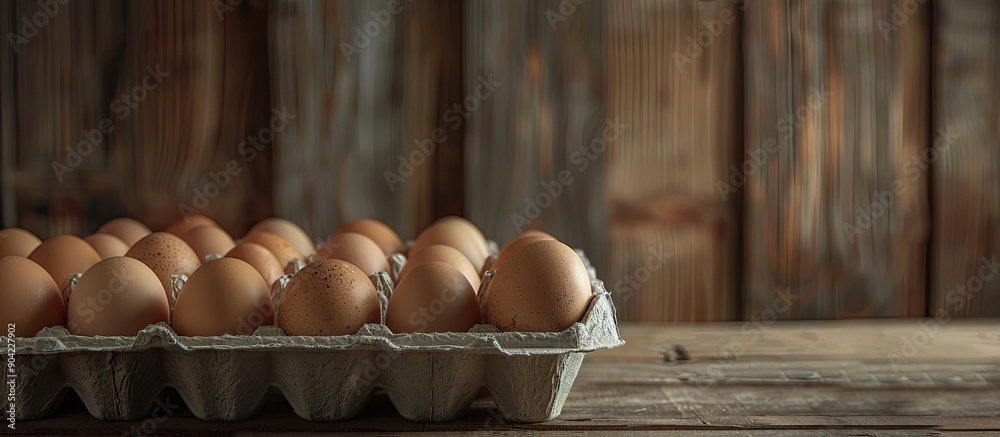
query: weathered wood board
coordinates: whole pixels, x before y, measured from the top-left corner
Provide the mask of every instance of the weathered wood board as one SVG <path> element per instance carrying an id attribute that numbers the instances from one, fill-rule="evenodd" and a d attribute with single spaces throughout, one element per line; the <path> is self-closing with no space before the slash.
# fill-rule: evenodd
<path id="1" fill-rule="evenodd" d="M 916 316 L 924 314 L 926 273 L 925 258 L 929 230 L 928 174 L 911 162 L 921 157 L 929 141 L 929 6 L 922 5 L 899 17 L 895 11 L 905 5 L 903 0 L 863 2 L 830 0 L 811 2 L 747 2 L 744 38 L 746 69 L 746 123 L 745 288 L 744 318 L 761 319 L 765 314 L 782 319 L 813 319 Z M 791 305 L 779 304 L 779 296 L 790 295 Z"/>
<path id="2" fill-rule="evenodd" d="M 601 186 L 605 156 L 591 150 L 591 144 L 604 145 L 601 135 L 605 128 L 601 39 L 602 33 L 601 1 L 585 2 L 560 9 L 560 1 L 508 1 L 470 0 L 465 3 L 465 109 L 469 116 L 466 126 L 466 199 L 468 215 L 488 236 L 501 244 L 522 230 L 540 229 L 551 233 L 571 246 L 582 248 L 600 264 L 605 235 Z"/>
<path id="3" fill-rule="evenodd" d="M 718 184 L 727 182 L 731 166 L 738 163 L 742 134 L 742 76 L 740 6 L 731 0 L 692 2 L 612 1 L 604 2 L 606 26 L 605 51 L 607 118 L 623 126 L 621 134 L 608 146 L 604 210 L 608 218 L 607 273 L 598 272 L 610 285 L 621 319 L 673 322 L 734 320 L 737 316 L 739 305 L 740 187 L 719 191 Z M 673 254 L 661 265 L 654 260 L 659 252 Z M 647 269 L 650 273 L 645 281 L 638 281 Z"/>
<path id="4" fill-rule="evenodd" d="M 121 215 L 135 217 L 160 230 L 185 213 L 204 212 L 237 236 L 255 220 L 270 215 L 270 148 L 261 151 L 255 162 L 249 162 L 240 149 L 241 142 L 270 123 L 268 58 L 261 56 L 266 10 L 258 0 L 223 9 L 214 8 L 210 1 L 155 1 L 133 2 L 82 0 L 69 2 L 9 2 L 4 4 L 4 34 L 13 33 L 24 36 L 23 44 L 3 45 L 4 69 L 2 78 L 5 223 L 15 223 L 44 236 L 66 233 L 82 235 L 93 231 L 106 220 Z"/>
<path id="5" fill-rule="evenodd" d="M 933 184 L 933 236 L 929 261 L 931 272 L 929 277 L 930 315 L 950 317 L 1000 317 L 1000 280 L 998 258 L 1000 254 L 1000 128 L 1000 30 L 1000 5 L 990 1 L 948 0 L 936 3 L 933 77 L 934 119 L 934 141 L 925 158 L 932 168 Z"/>
<path id="6" fill-rule="evenodd" d="M 275 214 L 296 220 L 315 236 L 324 237 L 342 223 L 363 217 L 381 220 L 409 239 L 440 214 L 462 214 L 463 203 L 453 199 L 463 194 L 461 126 L 453 129 L 448 107 L 461 101 L 462 87 L 461 27 L 462 7 L 461 2 L 404 2 L 389 0 L 316 2 L 312 1 L 280 0 L 271 2 L 269 40 L 275 107 L 287 107 L 298 116 L 288 128 L 278 134 L 274 181 Z"/>

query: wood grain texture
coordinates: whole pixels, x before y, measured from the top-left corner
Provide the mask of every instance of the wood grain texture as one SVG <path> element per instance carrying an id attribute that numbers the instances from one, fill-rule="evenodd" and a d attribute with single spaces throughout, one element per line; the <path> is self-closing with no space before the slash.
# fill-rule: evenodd
<path id="1" fill-rule="evenodd" d="M 1000 431 L 1000 330 L 996 323 L 959 321 L 944 325 L 905 362 L 892 363 L 884 354 L 901 346 L 901 339 L 922 331 L 919 319 L 824 322 L 776 322 L 748 332 L 746 323 L 701 324 L 664 329 L 657 325 L 624 324 L 620 327 L 626 346 L 587 354 L 561 415 L 553 421 L 537 423 L 514 423 L 503 420 L 489 396 L 481 396 L 472 403 L 469 413 L 455 421 L 439 423 L 408 422 L 398 414 L 386 395 L 376 395 L 360 417 L 344 422 L 311 422 L 298 418 L 279 393 L 272 391 L 260 416 L 234 423 L 206 422 L 194 418 L 185 406 L 154 424 L 157 432 L 172 435 L 265 435 L 296 432 L 372 432 L 382 434 L 419 431 L 453 435 L 491 435 L 526 431 L 556 436 L 586 433 L 640 433 L 644 431 L 678 431 L 713 436 L 746 435 L 934 435 L 945 431 L 983 432 Z M 58 414 L 50 419 L 18 423 L 18 432 L 33 435 L 62 434 L 82 430 L 88 433 L 122 434 L 143 422 L 104 422 L 91 418 L 77 398 L 71 396 Z M 662 348 L 681 345 L 689 352 L 689 360 L 663 362 Z M 733 356 L 732 344 L 745 346 L 740 354 Z M 169 389 L 163 395 L 177 398 L 177 393 Z"/>
<path id="2" fill-rule="evenodd" d="M 270 3 L 270 51 L 275 106 L 287 107 L 298 116 L 291 125 L 278 135 L 275 172 L 275 213 L 299 222 L 310 234 L 323 238 L 343 222 L 366 217 L 381 220 L 408 239 L 434 214 L 429 209 L 433 167 L 431 154 L 413 153 L 420 135 L 436 124 L 433 114 L 444 91 L 441 48 L 447 47 L 438 33 L 442 26 L 430 29 L 416 17 L 429 18 L 429 6 L 415 3 L 379 0 L 355 2 L 278 0 Z"/>
<path id="3" fill-rule="evenodd" d="M 91 141 L 85 139 L 83 132 L 98 128 L 101 119 L 107 116 L 112 96 L 120 74 L 119 63 L 125 29 L 123 1 L 82 1 L 43 6 L 36 1 L 13 1 L 2 4 L 2 29 L 5 40 L 0 52 L 3 67 L 0 73 L 0 103 L 2 107 L 2 151 L 3 221 L 8 224 L 17 224 L 41 235 L 85 232 L 89 230 L 88 216 L 106 209 L 101 203 L 109 201 L 108 138 L 100 133 Z M 89 152 L 78 160 L 68 162 L 69 150 Z M 61 164 L 66 171 L 54 169 L 54 164 Z"/>
<path id="4" fill-rule="evenodd" d="M 606 89 L 608 118 L 627 126 L 607 150 L 606 207 L 609 219 L 608 274 L 598 274 L 610 284 L 621 319 L 666 322 L 734 320 L 739 303 L 740 189 L 721 197 L 716 184 L 727 180 L 731 165 L 736 164 L 741 138 L 742 75 L 740 9 L 735 1 L 718 0 L 694 2 L 606 1 Z M 661 250 L 674 255 L 656 270 L 645 264 Z"/>
<path id="5" fill-rule="evenodd" d="M 932 167 L 934 232 L 929 259 L 931 270 L 929 290 L 931 314 L 943 314 L 950 317 L 1000 317 L 1000 278 L 996 277 L 997 265 L 992 264 L 1000 252 L 1000 156 L 1000 33 L 997 27 L 1000 16 L 1000 5 L 987 1 L 942 1 L 937 3 L 935 15 L 934 100 L 935 143 L 926 160 Z"/>
<path id="6" fill-rule="evenodd" d="M 745 246 L 746 297 L 743 311 L 745 318 L 815 319 L 920 315 L 924 314 L 925 257 L 929 228 L 927 176 L 908 167 L 928 146 L 929 21 L 928 6 L 921 6 L 897 19 L 894 10 L 905 5 L 900 0 L 866 2 L 842 1 L 747 3 L 745 24 L 747 163 L 746 167 Z M 779 296 L 790 294 L 790 306 L 779 303 Z"/>
<path id="7" fill-rule="evenodd" d="M 485 0 L 465 1 L 465 65 L 466 99 L 468 112 L 466 140 L 467 210 L 470 218 L 491 238 L 502 244 L 523 229 L 540 229 L 551 233 L 571 246 L 584 249 L 599 265 L 603 259 L 604 229 L 602 181 L 604 154 L 589 152 L 590 144 L 600 137 L 605 125 L 603 95 L 601 2 L 562 2 L 554 0 L 497 2 Z M 497 83 L 492 92 L 484 92 L 484 83 Z"/>
<path id="8" fill-rule="evenodd" d="M 182 204 L 211 216 L 230 232 L 239 234 L 257 219 L 270 215 L 270 158 L 264 152 L 256 162 L 245 162 L 239 143 L 269 124 L 269 84 L 266 57 L 260 56 L 266 22 L 261 1 L 244 2 L 223 14 L 209 3 L 193 1 L 126 2 L 79 0 L 58 6 L 45 25 L 14 52 L 5 44 L 10 67 L 4 77 L 4 112 L 12 115 L 4 122 L 5 186 L 17 198 L 5 206 L 5 221 L 15 222 L 45 236 L 67 233 L 85 235 L 115 216 L 133 216 L 160 230 L 182 216 Z M 12 12 L 5 24 L 11 25 L 16 17 L 49 15 L 37 1 L 4 4 Z M 232 161 L 238 171 L 227 174 L 226 167 Z M 198 201 L 196 189 L 207 195 Z"/>

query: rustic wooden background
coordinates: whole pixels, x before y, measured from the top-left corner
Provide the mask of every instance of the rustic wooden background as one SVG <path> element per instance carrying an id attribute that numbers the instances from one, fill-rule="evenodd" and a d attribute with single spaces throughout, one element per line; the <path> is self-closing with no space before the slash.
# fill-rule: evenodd
<path id="1" fill-rule="evenodd" d="M 294 219 L 319 239 L 345 221 L 363 217 L 380 218 L 409 239 L 436 217 L 462 213 L 501 243 L 522 228 L 543 229 L 588 253 L 614 295 L 621 319 L 663 322 L 925 316 L 953 317 L 1000 316 L 1000 284 L 989 264 L 1000 248 L 1000 106 L 1000 5 L 988 0 L 702 0 L 487 1 L 299 0 L 73 0 L 68 3 L 16 0 L 0 5 L 0 33 L 8 37 L 0 55 L 0 212 L 4 226 L 22 226 L 42 236 L 90 233 L 109 218 L 128 214 L 161 229 L 181 216 L 181 205 L 200 209 L 238 237 L 258 219 L 277 214 Z M 153 86 L 141 87 L 156 68 L 169 73 Z M 114 129 L 95 138 L 103 123 Z"/>

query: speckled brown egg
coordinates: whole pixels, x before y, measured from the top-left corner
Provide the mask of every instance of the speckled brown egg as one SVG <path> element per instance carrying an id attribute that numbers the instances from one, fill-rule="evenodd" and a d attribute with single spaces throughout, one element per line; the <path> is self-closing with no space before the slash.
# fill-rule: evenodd
<path id="1" fill-rule="evenodd" d="M 269 288 L 253 267 L 244 261 L 233 258 L 220 258 L 206 263 L 191 275 L 180 291 L 174 308 L 172 326 L 178 335 L 189 336 L 251 335 L 260 326 L 273 325 L 274 310 Z"/>
<path id="2" fill-rule="evenodd" d="M 582 319 L 592 298 L 591 286 L 587 270 L 581 259 L 569 246 L 554 240 L 532 242 L 509 257 L 497 270 L 485 294 L 483 312 L 484 322 L 495 326 L 503 332 L 561 332 Z"/>
<path id="3" fill-rule="evenodd" d="M 386 313 L 386 325 L 393 333 L 434 332 L 466 332 L 482 320 L 475 290 L 462 273 L 452 266 L 441 262 L 427 262 L 418 266 L 404 278 L 394 290 L 389 301 Z"/>
<path id="4" fill-rule="evenodd" d="M 130 247 L 123 241 L 114 235 L 98 233 L 84 237 L 84 240 L 94 248 L 103 260 L 115 256 L 124 256 Z"/>
<path id="5" fill-rule="evenodd" d="M 305 259 L 305 257 L 296 250 L 293 245 L 286 240 L 272 233 L 262 231 L 258 231 L 247 235 L 241 241 L 241 243 L 246 242 L 254 243 L 262 246 L 269 250 L 278 260 L 283 269 L 287 270 L 290 263 L 297 259 Z"/>
<path id="6" fill-rule="evenodd" d="M 67 329 L 73 334 L 87 336 L 133 336 L 149 325 L 162 322 L 169 322 L 169 306 L 163 286 L 154 272 L 143 263 L 128 257 L 112 257 L 98 263 L 84 273 L 72 291 L 67 307 L 68 315 Z"/>
<path id="7" fill-rule="evenodd" d="M 334 235 L 350 232 L 362 234 L 376 242 L 380 247 L 386 256 L 396 253 L 405 253 L 406 249 L 404 244 L 400 237 L 388 226 L 376 220 L 368 219 L 360 219 L 342 225 L 333 232 Z"/>
<path id="8" fill-rule="evenodd" d="M 130 247 L 143 238 L 153 233 L 146 225 L 136 220 L 129 218 L 118 218 L 110 221 L 105 224 L 98 229 L 97 233 L 114 235 L 126 243 Z"/>
<path id="9" fill-rule="evenodd" d="M 83 239 L 70 235 L 60 235 L 47 240 L 37 247 L 28 257 L 47 270 L 60 287 L 69 275 L 75 273 L 83 273 L 102 259 L 95 249 Z"/>
<path id="10" fill-rule="evenodd" d="M 450 246 L 462 252 L 473 264 L 478 270 L 482 269 L 489 254 L 489 244 L 479 229 L 472 223 L 462 217 L 449 216 L 436 221 L 419 235 L 410 249 L 410 253 L 415 253 L 430 245 L 437 244 L 442 244 Z"/>
<path id="11" fill-rule="evenodd" d="M 257 231 L 268 232 L 283 238 L 294 246 L 298 253 L 305 257 L 315 254 L 315 243 L 301 227 L 294 223 L 286 219 L 280 218 L 269 218 L 257 223 L 247 234 L 251 234 Z"/>
<path id="12" fill-rule="evenodd" d="M 361 269 L 345 261 L 333 259 L 327 259 L 311 263 L 295 274 L 287 285 L 280 299 L 276 324 L 288 335 L 322 336 L 353 335 L 366 323 L 378 324 L 381 316 L 377 292 L 374 285 Z"/>
<path id="13" fill-rule="evenodd" d="M 204 261 L 207 255 L 216 255 L 221 256 L 233 249 L 237 245 L 228 233 L 219 227 L 207 226 L 199 226 L 188 231 L 180 237 L 196 252 L 200 260 Z"/>
<path id="14" fill-rule="evenodd" d="M 255 243 L 243 242 L 235 247 L 224 256 L 226 257 L 239 259 L 249 264 L 255 268 L 269 286 L 273 285 L 274 282 L 284 274 L 284 270 L 277 259 L 272 253 L 262 246 Z"/>
<path id="15" fill-rule="evenodd" d="M 219 225 L 212 219 L 204 215 L 195 215 L 182 217 L 170 225 L 166 230 L 166 232 L 177 236 L 181 236 L 188 231 L 197 227 L 204 226 L 219 227 Z"/>
<path id="16" fill-rule="evenodd" d="M 30 232 L 26 230 L 18 228 L 8 228 L 0 231 L 0 256 L 8 256 L 12 255 L 24 257 L 27 257 L 42 243 L 40 239 Z"/>
<path id="17" fill-rule="evenodd" d="M 184 275 L 189 276 L 201 266 L 201 261 L 196 252 L 178 236 L 164 232 L 156 232 L 142 239 L 130 248 L 126 256 L 139 260 L 150 268 L 159 278 L 165 289 L 169 289 L 169 280 L 171 275 Z"/>
<path id="18" fill-rule="evenodd" d="M 537 241 L 552 240 L 557 240 L 549 234 L 539 231 L 526 231 L 511 240 L 500 250 L 496 259 L 490 268 L 495 271 L 501 263 L 515 253 L 521 248 L 529 244 Z"/>
<path id="19" fill-rule="evenodd" d="M 457 268 L 466 278 L 475 290 L 478 290 L 481 281 L 478 269 L 458 250 L 446 245 L 431 245 L 415 253 L 408 257 L 396 280 L 397 284 L 416 267 L 424 263 L 431 262 L 443 262 Z"/>
<path id="20" fill-rule="evenodd" d="M 66 324 L 66 312 L 59 288 L 47 271 L 36 263 L 22 256 L 0 256 L 0 281 L 3 285 L 0 289 L 0 325 L 7 327 L 13 322 L 15 337 L 34 337 L 42 328 L 60 326 Z"/>
<path id="21" fill-rule="evenodd" d="M 346 261 L 360 268 L 367 276 L 379 272 L 389 272 L 389 267 L 387 258 L 379 246 L 371 239 L 361 234 L 355 233 L 344 233 L 331 236 L 319 250 L 316 255 L 315 260 L 330 259 L 338 259 Z"/>

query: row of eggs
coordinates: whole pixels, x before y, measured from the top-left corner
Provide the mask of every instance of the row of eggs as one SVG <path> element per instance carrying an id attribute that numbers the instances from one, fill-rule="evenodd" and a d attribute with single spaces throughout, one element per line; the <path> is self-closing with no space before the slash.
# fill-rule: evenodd
<path id="1" fill-rule="evenodd" d="M 133 219 L 115 219 L 83 239 L 65 234 L 42 242 L 30 232 L 14 228 L 0 231 L 0 319 L 17 327 L 17 337 L 31 337 L 46 326 L 66 326 L 73 335 L 134 335 L 150 324 L 166 322 L 182 336 L 248 335 L 261 325 L 276 325 L 289 335 L 351 335 L 366 323 L 380 323 L 379 295 L 368 275 L 389 270 L 388 256 L 396 253 L 409 255 L 399 274 L 386 311 L 385 324 L 394 333 L 425 332 L 465 332 L 478 323 L 492 324 L 502 331 L 559 332 L 581 319 L 591 299 L 590 282 L 585 265 L 572 249 L 544 232 L 527 231 L 509 241 L 488 266 L 489 245 L 479 228 L 459 216 L 439 219 L 419 234 L 409 249 L 391 228 L 375 220 L 364 219 L 344 224 L 318 247 L 302 229 L 288 220 L 273 218 L 261 221 L 238 243 L 207 216 L 195 216 L 180 220 L 163 232 L 155 232 Z M 66 300 L 58 288 L 70 274 L 83 272 Z M 478 295 L 482 270 L 495 270 L 488 292 Z M 279 297 L 272 296 L 273 284 L 286 272 L 293 274 Z M 177 282 L 178 275 L 188 276 L 185 282 Z"/>

